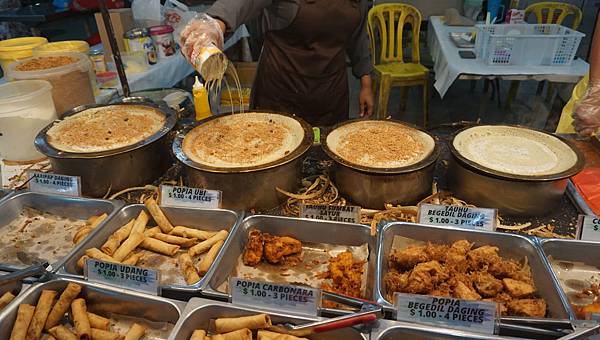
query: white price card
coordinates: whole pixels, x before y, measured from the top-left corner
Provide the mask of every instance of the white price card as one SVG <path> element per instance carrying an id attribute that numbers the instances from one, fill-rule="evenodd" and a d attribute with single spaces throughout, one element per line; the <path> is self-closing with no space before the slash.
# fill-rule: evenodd
<path id="1" fill-rule="evenodd" d="M 300 218 L 304 218 L 351 223 L 360 223 L 360 216 L 361 208 L 357 206 L 320 205 L 310 205 L 300 204 Z"/>
<path id="2" fill-rule="evenodd" d="M 72 196 L 81 196 L 81 178 L 78 176 L 72 176 L 50 173 L 46 173 L 38 171 L 27 171 L 29 190 L 36 192 L 58 194 Z"/>
<path id="3" fill-rule="evenodd" d="M 265 308 L 295 314 L 316 316 L 321 297 L 321 290 L 309 287 L 247 280 L 235 277 L 230 279 L 229 283 L 231 295 L 231 302 L 235 304 L 256 307 Z"/>
<path id="4" fill-rule="evenodd" d="M 176 207 L 199 208 L 218 208 L 221 206 L 222 196 L 222 192 L 217 190 L 210 190 L 199 188 L 195 188 L 180 186 L 161 185 L 161 198 L 160 205 L 166 207 Z"/>
<path id="5" fill-rule="evenodd" d="M 440 226 L 448 226 L 479 230 L 495 231 L 497 220 L 497 210 L 495 209 L 467 207 L 446 205 L 424 204 L 419 204 L 418 219 L 419 223 Z"/>
<path id="6" fill-rule="evenodd" d="M 580 239 L 587 241 L 600 241 L 600 219 L 598 216 L 590 215 L 580 215 L 579 219 L 580 223 L 581 236 Z"/>
<path id="7" fill-rule="evenodd" d="M 87 259 L 84 273 L 87 280 L 124 288 L 155 295 L 159 295 L 159 273 L 155 270 L 133 266 L 126 265 L 115 263 L 106 262 L 94 259 Z"/>
<path id="8" fill-rule="evenodd" d="M 399 293 L 395 293 L 396 320 L 414 323 L 414 322 L 455 329 L 487 334 L 494 334 L 496 330 L 498 313 L 496 303 L 483 301 L 463 300 L 451 298 Z"/>

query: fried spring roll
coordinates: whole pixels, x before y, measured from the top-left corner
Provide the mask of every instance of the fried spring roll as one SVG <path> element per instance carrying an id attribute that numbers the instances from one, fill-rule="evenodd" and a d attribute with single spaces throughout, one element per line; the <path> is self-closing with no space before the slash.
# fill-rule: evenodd
<path id="1" fill-rule="evenodd" d="M 215 329 L 217 333 L 225 333 L 245 328 L 252 329 L 262 329 L 270 327 L 272 325 L 270 317 L 266 314 L 259 314 L 255 315 L 235 318 L 220 318 L 215 320 Z"/>
<path id="2" fill-rule="evenodd" d="M 65 313 L 69 308 L 72 301 L 78 296 L 81 291 L 82 287 L 80 285 L 73 283 L 69 283 L 50 312 L 46 320 L 45 329 L 48 330 L 57 325 L 58 325 Z M 54 336 L 59 337 L 53 334 Z"/>
<path id="3" fill-rule="evenodd" d="M 73 243 L 76 244 L 80 243 L 92 230 L 92 228 L 88 226 L 83 226 L 85 227 L 80 228 L 73 237 Z"/>
<path id="4" fill-rule="evenodd" d="M 222 334 L 213 335 L 210 339 L 213 340 L 252 340 L 252 334 L 251 330 L 247 328 L 243 328 L 238 330 Z"/>
<path id="5" fill-rule="evenodd" d="M 205 330 L 197 329 L 199 330 L 194 330 L 189 340 L 205 340 L 206 338 L 206 332 Z"/>
<path id="6" fill-rule="evenodd" d="M 152 237 L 156 234 L 158 233 L 162 233 L 162 230 L 159 228 L 161 227 L 155 227 L 147 229 L 144 231 L 144 235 L 148 237 Z"/>
<path id="7" fill-rule="evenodd" d="M 87 313 L 87 309 L 86 304 L 84 299 L 80 298 L 74 300 L 71 304 L 71 312 L 76 332 L 78 339 L 83 340 L 89 340 L 91 337 L 91 327 L 89 319 Z"/>
<path id="8" fill-rule="evenodd" d="M 130 234 L 133 226 L 136 220 L 133 219 L 113 233 L 101 247 L 100 249 L 105 253 L 109 255 L 113 255 L 113 254 L 120 245 Z"/>
<path id="9" fill-rule="evenodd" d="M 219 251 L 223 245 L 224 244 L 224 240 L 219 240 L 214 244 L 203 258 L 200 263 L 198 267 L 198 273 L 201 275 L 205 275 L 208 271 L 211 265 L 214 261 Z"/>
<path id="10" fill-rule="evenodd" d="M 47 320 L 49 314 L 52 308 L 52 305 L 57 294 L 57 292 L 53 290 L 43 290 L 38 300 L 33 317 L 27 331 L 27 339 L 39 339 L 41 335 Z"/>
<path id="11" fill-rule="evenodd" d="M 0 310 L 2 309 L 12 301 L 15 297 L 15 295 L 11 293 L 13 292 L 8 291 L 10 292 L 5 292 L 0 299 Z"/>
<path id="12" fill-rule="evenodd" d="M 96 248 L 90 248 L 85 251 L 85 255 L 86 255 L 90 258 L 99 260 L 107 262 L 119 263 L 121 261 L 118 261 L 112 257 L 104 253 L 98 249 Z"/>
<path id="13" fill-rule="evenodd" d="M 130 255 L 124 260 L 120 263 L 127 265 L 135 266 L 142 256 L 142 254 L 138 252 L 139 253 L 134 253 Z"/>
<path id="14" fill-rule="evenodd" d="M 285 334 L 279 333 L 263 330 L 258 330 L 257 336 L 257 340 L 309 340 L 306 338 L 296 337 L 292 335 Z"/>
<path id="15" fill-rule="evenodd" d="M 173 226 L 153 198 L 148 198 L 144 203 L 150 213 L 157 224 L 164 233 L 170 233 L 173 228 Z"/>
<path id="16" fill-rule="evenodd" d="M 118 340 L 122 339 L 120 334 L 112 332 L 105 330 L 92 328 L 91 332 L 92 336 L 92 340 Z"/>
<path id="17" fill-rule="evenodd" d="M 135 232 L 142 233 L 145 231 L 147 223 L 148 223 L 149 217 L 145 210 L 141 210 L 139 214 L 135 221 L 131 231 L 130 235 Z"/>
<path id="18" fill-rule="evenodd" d="M 208 239 L 216 234 L 218 232 L 211 231 L 207 231 L 181 226 L 175 226 L 169 234 L 182 237 L 191 238 L 196 238 L 200 240 L 204 240 Z"/>
<path id="19" fill-rule="evenodd" d="M 124 340 L 138 340 L 144 336 L 145 335 L 146 327 L 136 323 L 134 323 L 130 328 L 126 334 Z"/>
<path id="20" fill-rule="evenodd" d="M 189 285 L 194 284 L 200 280 L 200 277 L 196 271 L 191 258 L 188 253 L 183 253 L 178 258 L 180 267 L 184 275 L 187 284 Z"/>
<path id="21" fill-rule="evenodd" d="M 139 246 L 144 249 L 145 249 L 165 255 L 172 256 L 176 254 L 180 248 L 180 246 L 175 245 L 164 242 L 153 238 L 145 237 L 143 241 Z"/>
<path id="22" fill-rule="evenodd" d="M 96 216 L 95 217 L 91 222 L 89 218 L 88 221 L 89 227 L 92 229 L 94 229 L 108 217 L 107 213 L 103 213 L 103 214 Z"/>
<path id="23" fill-rule="evenodd" d="M 77 340 L 77 336 L 73 333 L 66 327 L 64 325 L 60 325 L 52 328 L 48 330 L 50 334 L 57 338 L 59 340 Z"/>
<path id="24" fill-rule="evenodd" d="M 34 306 L 27 304 L 21 304 L 18 308 L 17 316 L 11 332 L 10 340 L 25 340 L 29 326 L 34 314 L 35 308 Z"/>
<path id="25" fill-rule="evenodd" d="M 108 319 L 93 313 L 89 312 L 87 312 L 88 318 L 91 328 L 93 328 L 105 330 L 109 330 L 110 324 L 110 320 Z"/>
<path id="26" fill-rule="evenodd" d="M 159 240 L 165 242 L 181 246 L 183 248 L 188 248 L 192 246 L 197 243 L 197 239 L 195 238 L 185 238 L 173 235 L 166 234 L 162 233 L 156 233 L 152 235 L 146 235 L 148 236 Z"/>
<path id="27" fill-rule="evenodd" d="M 137 232 L 136 233 L 133 229 L 132 232 L 129 236 L 114 253 L 113 256 L 114 259 L 120 262 L 124 259 L 144 241 L 144 237 L 143 233 Z"/>
<path id="28" fill-rule="evenodd" d="M 189 255 L 192 257 L 197 256 L 195 255 L 201 254 L 207 251 L 216 243 L 221 240 L 225 240 L 227 237 L 228 233 L 226 230 L 222 230 L 210 238 L 192 247 L 188 250 Z"/>

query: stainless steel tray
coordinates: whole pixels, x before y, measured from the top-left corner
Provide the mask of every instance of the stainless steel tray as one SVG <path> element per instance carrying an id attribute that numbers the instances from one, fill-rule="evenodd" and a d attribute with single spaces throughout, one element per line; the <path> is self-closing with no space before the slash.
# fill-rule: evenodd
<path id="1" fill-rule="evenodd" d="M 70 278 L 61 278 L 47 282 L 35 284 L 23 294 L 16 299 L 0 313 L 0 339 L 8 339 L 17 314 L 18 304 L 36 304 L 43 289 L 62 291 L 70 281 L 84 287 L 79 296 L 85 298 L 88 310 L 101 315 L 109 313 L 115 313 L 121 315 L 145 319 L 149 321 L 176 324 L 182 314 L 184 303 L 149 295 L 110 287 L 105 285 L 87 282 Z"/>
<path id="2" fill-rule="evenodd" d="M 71 218 L 82 219 L 86 219 L 92 216 L 107 213 L 109 217 L 85 238 L 90 239 L 94 234 L 102 230 L 104 225 L 114 216 L 123 205 L 121 201 L 115 201 L 47 194 L 25 191 L 13 194 L 0 204 L 0 228 L 9 224 L 16 218 L 24 207 L 28 207 L 42 211 Z M 72 250 L 64 257 L 60 260 L 50 264 L 47 270 L 55 273 L 81 246 L 83 242 L 77 245 L 74 245 Z M 0 270 L 12 271 L 25 268 L 26 266 L 13 265 L 13 264 L 0 263 Z"/>
<path id="3" fill-rule="evenodd" d="M 567 188 L 566 193 L 569 198 L 581 214 L 590 215 L 594 215 L 594 213 L 585 200 L 580 194 L 575 186 L 571 180 L 568 180 Z"/>
<path id="4" fill-rule="evenodd" d="M 324 319 L 321 318 L 307 318 L 295 316 L 291 316 L 281 313 L 276 313 L 256 308 L 235 305 L 223 302 L 209 300 L 198 298 L 193 298 L 189 302 L 185 309 L 184 314 L 173 331 L 168 340 L 188 340 L 195 329 L 209 329 L 209 320 L 222 317 L 238 317 L 263 313 L 269 314 L 272 319 L 273 324 L 288 322 L 294 324 L 301 324 Z M 361 339 L 368 339 L 358 331 L 351 328 L 346 328 L 312 335 L 308 338 L 313 340 L 326 339 L 342 339 L 346 340 Z"/>
<path id="5" fill-rule="evenodd" d="M 459 339 L 475 339 L 479 340 L 494 339 L 510 339 L 510 338 L 456 330 L 444 328 L 440 328 L 412 323 L 401 322 L 388 320 L 379 320 L 379 326 L 373 332 L 371 335 L 371 339 L 383 340 L 392 340 L 396 339 L 409 340 L 431 339 L 432 340 Z"/>
<path id="6" fill-rule="evenodd" d="M 542 252 L 533 239 L 519 235 L 497 232 L 475 231 L 471 230 L 430 226 L 407 223 L 391 223 L 386 225 L 379 231 L 378 248 L 377 254 L 378 260 L 375 288 L 377 301 L 389 310 L 393 311 L 393 304 L 385 298 L 385 290 L 383 277 L 388 270 L 388 256 L 390 252 L 394 236 L 398 235 L 422 241 L 428 241 L 447 244 L 458 240 L 465 239 L 471 242 L 475 242 L 475 246 L 484 245 L 494 245 L 499 247 L 501 256 L 509 258 L 521 259 L 527 255 L 535 283 L 540 295 L 546 300 L 549 312 L 548 317 L 556 319 L 566 319 L 570 317 L 568 310 L 568 302 L 560 291 L 558 283 L 550 272 L 547 262 L 544 258 Z"/>
<path id="7" fill-rule="evenodd" d="M 218 209 L 163 208 L 162 209 L 173 225 L 180 225 L 190 227 L 194 227 L 205 230 L 219 230 L 224 229 L 229 230 L 230 234 L 229 239 L 241 215 L 233 211 Z M 82 243 L 80 247 L 76 250 L 59 271 L 60 274 L 75 276 L 80 276 L 83 274 L 78 269 L 76 264 L 79 258 L 84 254 L 86 250 L 93 247 L 100 248 L 112 233 L 132 219 L 136 218 L 142 209 L 147 210 L 144 205 L 139 204 L 125 206 L 106 224 L 104 228 Z M 196 284 L 187 286 L 167 285 L 161 287 L 163 292 L 171 297 L 182 298 L 182 296 L 176 294 L 185 294 L 198 293 L 200 288 L 208 278 L 208 273 Z M 227 239 L 218 256 L 222 256 L 225 251 L 228 240 Z M 170 295 L 172 292 L 175 296 Z"/>
<path id="8" fill-rule="evenodd" d="M 296 238 L 304 242 L 323 243 L 351 246 L 357 246 L 367 243 L 369 248 L 368 272 L 366 285 L 367 289 L 366 297 L 370 298 L 373 294 L 373 286 L 375 281 L 376 257 L 376 239 L 370 236 L 370 228 L 364 225 L 284 217 L 260 215 L 255 215 L 246 218 L 240 223 L 233 236 L 225 245 L 227 249 L 226 253 L 217 258 L 212 271 L 208 273 L 209 279 L 202 289 L 203 294 L 209 297 L 228 299 L 229 294 L 216 290 L 221 285 L 227 281 L 237 265 L 239 256 L 243 253 L 247 242 L 249 233 L 253 228 L 276 235 L 284 235 Z"/>
<path id="9" fill-rule="evenodd" d="M 14 191 L 6 189 L 4 189 L 0 188 L 0 202 L 1 202 L 9 197 Z"/>

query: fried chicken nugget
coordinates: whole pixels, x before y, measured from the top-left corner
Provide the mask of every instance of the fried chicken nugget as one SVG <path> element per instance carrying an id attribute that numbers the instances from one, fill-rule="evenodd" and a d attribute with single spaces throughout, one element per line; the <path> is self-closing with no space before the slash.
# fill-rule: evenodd
<path id="1" fill-rule="evenodd" d="M 420 263 L 429 261 L 429 257 L 426 251 L 426 246 L 415 246 L 413 245 L 401 250 L 394 249 L 390 255 L 389 259 L 391 266 L 396 268 L 405 270 L 410 269 Z"/>
<path id="2" fill-rule="evenodd" d="M 479 294 L 483 296 L 488 298 L 493 297 L 500 293 L 503 289 L 503 285 L 502 281 L 497 279 L 492 275 L 486 272 L 475 272 L 472 276 L 474 285 Z"/>
<path id="3" fill-rule="evenodd" d="M 522 298 L 533 294 L 537 291 L 534 286 L 524 282 L 508 278 L 504 278 L 502 281 L 506 289 L 510 295 L 516 298 Z"/>
<path id="4" fill-rule="evenodd" d="M 507 303 L 507 308 L 511 315 L 530 317 L 544 317 L 546 313 L 546 302 L 542 299 L 516 299 Z"/>

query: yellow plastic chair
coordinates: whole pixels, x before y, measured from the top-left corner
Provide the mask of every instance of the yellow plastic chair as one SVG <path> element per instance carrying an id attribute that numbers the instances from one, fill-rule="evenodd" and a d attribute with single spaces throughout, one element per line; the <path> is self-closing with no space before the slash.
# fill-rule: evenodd
<path id="1" fill-rule="evenodd" d="M 423 102 L 424 126 L 427 125 L 428 112 L 429 80 L 429 70 L 420 63 L 419 37 L 422 14 L 414 7 L 406 4 L 392 3 L 376 5 L 368 12 L 368 32 L 370 39 L 372 58 L 375 71 L 375 85 L 378 95 L 376 118 L 383 118 L 386 114 L 391 88 L 395 86 L 402 87 L 401 100 L 403 107 L 405 107 L 407 86 L 423 86 Z M 403 44 L 403 32 L 406 24 L 410 24 L 412 40 L 412 54 L 410 62 L 404 61 Z M 375 49 L 378 41 L 380 46 L 379 51 Z"/>

